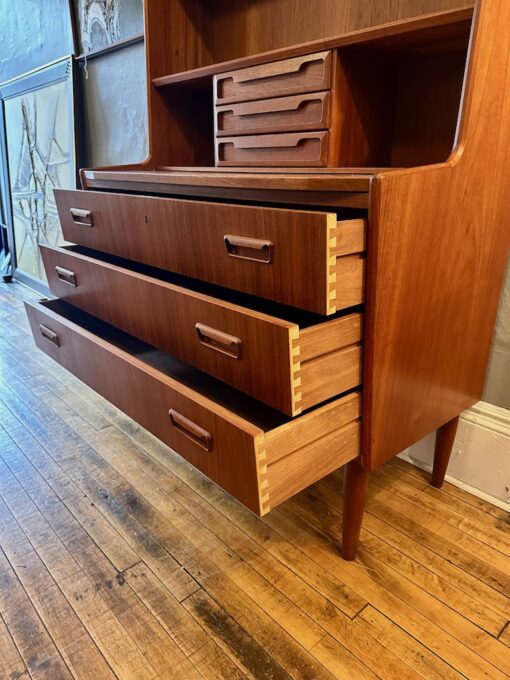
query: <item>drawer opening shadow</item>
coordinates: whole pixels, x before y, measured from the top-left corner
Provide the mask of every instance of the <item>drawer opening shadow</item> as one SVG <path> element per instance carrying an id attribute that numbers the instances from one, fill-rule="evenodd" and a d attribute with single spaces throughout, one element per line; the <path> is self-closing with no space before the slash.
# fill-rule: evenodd
<path id="1" fill-rule="evenodd" d="M 92 258 L 101 262 L 119 267 L 209 296 L 274 317 L 296 324 L 302 329 L 314 326 L 337 319 L 362 310 L 363 304 L 345 308 L 336 313 L 327 316 L 290 306 L 221 286 L 185 276 L 116 256 L 93 250 L 82 246 L 72 245 L 66 245 L 62 250 Z M 359 259 L 365 259 L 365 255 L 359 254 Z"/>
<path id="2" fill-rule="evenodd" d="M 127 353 L 139 359 L 166 375 L 176 380 L 252 423 L 265 432 L 295 420 L 213 377 L 134 337 L 59 299 L 41 301 L 41 305 L 59 316 Z M 338 399 L 340 395 L 324 401 L 322 406 Z M 342 396 L 357 391 L 353 389 L 346 392 Z"/>

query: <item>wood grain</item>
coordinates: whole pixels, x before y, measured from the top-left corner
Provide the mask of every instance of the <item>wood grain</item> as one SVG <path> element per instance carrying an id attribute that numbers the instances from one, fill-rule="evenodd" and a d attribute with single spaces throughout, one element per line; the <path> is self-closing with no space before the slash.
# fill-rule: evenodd
<path id="1" fill-rule="evenodd" d="M 322 92 L 269 99 L 262 99 L 258 101 L 219 106 L 215 106 L 215 136 L 247 135 L 282 132 L 286 132 L 327 129 L 329 125 L 330 111 L 330 95 L 328 91 Z"/>
<path id="2" fill-rule="evenodd" d="M 153 82 L 157 88 L 224 72 L 231 69 L 255 66 L 264 62 L 284 57 L 289 58 L 320 50 L 342 47 L 360 42 L 394 39 L 430 40 L 437 36 L 465 34 L 469 32 L 470 21 L 473 13 L 471 0 L 465 0 L 466 9 L 459 9 L 459 0 L 445 0 L 435 3 L 435 10 L 450 10 L 427 15 L 431 7 L 422 0 L 415 0 L 404 5 L 389 5 L 384 3 L 360 8 L 353 0 L 349 0 L 340 7 L 332 0 L 322 3 L 314 14 L 314 22 L 308 20 L 309 5 L 298 0 L 278 0 L 269 10 L 263 6 L 243 7 L 249 18 L 251 30 L 238 33 L 239 40 L 225 45 L 225 40 L 218 40 L 217 47 L 224 52 L 216 55 L 211 64 L 203 65 L 197 60 L 189 59 L 187 69 L 180 63 L 168 69 L 167 74 L 160 75 L 163 65 L 159 59 Z M 239 15 L 226 15 L 219 17 L 218 30 L 232 34 L 232 25 L 239 21 Z M 154 43 L 163 44 L 168 39 L 160 30 L 160 35 L 155 37 Z M 234 49 L 238 54 L 232 55 Z M 197 37 L 196 31 L 192 39 Z"/>
<path id="3" fill-rule="evenodd" d="M 72 324 L 53 312 L 40 306 L 32 306 L 27 309 L 37 345 L 58 362 L 156 435 L 173 446 L 193 464 L 254 510 L 259 512 L 259 490 L 255 440 L 263 433 L 259 428 L 220 407 L 176 381 L 164 375 L 143 362 Z M 213 451 L 206 452 L 172 426 L 168 414 L 169 408 L 174 408 L 211 434 L 213 441 Z M 41 337 L 38 327 L 40 323 L 44 323 L 56 331 L 61 339 L 61 346 L 57 347 Z"/>
<path id="4" fill-rule="evenodd" d="M 271 482 L 267 475 L 267 446 L 265 436 L 286 420 L 270 410 L 264 415 L 258 402 L 242 405 L 242 394 L 232 393 L 231 410 L 213 399 L 223 392 L 223 405 L 226 387 L 221 384 L 207 386 L 200 376 L 193 378 L 201 391 L 188 387 L 186 376 L 192 376 L 185 365 L 177 366 L 170 372 L 168 359 L 159 359 L 166 367 L 165 373 L 144 361 L 142 357 L 151 355 L 151 348 L 146 346 L 136 353 L 130 340 L 113 334 L 115 345 L 65 317 L 63 303 L 57 301 L 37 304 L 27 303 L 26 309 L 37 346 L 83 381 L 136 420 L 163 441 L 175 448 L 183 457 L 259 515 L 269 511 L 272 491 Z M 330 422 L 330 409 L 347 410 L 359 429 L 356 416 L 349 407 L 351 401 L 350 397 L 334 401 L 325 409 L 318 409 L 285 424 L 289 441 L 297 441 L 291 434 L 294 429 L 320 432 L 313 443 L 313 451 L 328 448 L 327 438 L 323 435 L 324 424 Z M 281 474 L 277 476 L 278 484 L 277 498 L 281 500 L 296 493 L 310 483 L 309 478 L 295 471 L 303 468 L 303 440 L 289 452 L 286 465 L 289 476 L 289 488 L 286 496 L 282 490 Z M 326 473 L 321 466 L 323 475 L 359 454 L 358 438 L 336 439 Z M 58 337 L 58 343 L 53 343 L 40 333 L 41 324 L 51 329 Z M 169 418 L 169 411 L 177 411 L 177 420 Z M 66 313 L 75 319 L 76 315 L 69 307 Z M 201 432 L 207 437 L 208 447 L 204 446 Z M 247 410 L 252 410 L 253 420 L 248 420 Z M 103 334 L 111 331 L 101 326 Z M 296 478 L 302 482 L 299 489 Z"/>
<path id="5" fill-rule="evenodd" d="M 497 546 L 505 532 L 507 513 L 448 484 L 438 491 L 428 485 L 429 475 L 397 458 L 372 474 L 358 562 L 346 563 L 338 555 L 342 518 L 341 475 L 334 474 L 259 519 L 126 416 L 34 347 L 20 299 L 36 297 L 17 283 L 0 285 L 0 365 L 0 405 L 2 470 L 0 494 L 29 532 L 38 528 L 32 518 L 37 510 L 26 501 L 30 497 L 55 533 L 30 533 L 37 546 L 29 551 L 26 539 L 11 563 L 0 554 L 2 619 L 31 676 L 46 680 L 62 677 L 55 666 L 43 663 L 63 655 L 62 639 L 52 637 L 32 606 L 45 605 L 15 583 L 31 567 L 24 584 L 33 583 L 37 571 L 25 559 L 34 553 L 44 555 L 56 582 L 49 602 L 54 604 L 57 590 L 67 587 L 68 600 L 88 634 L 96 630 L 98 654 L 111 650 L 109 662 L 120 678 L 144 677 L 151 662 L 132 641 L 132 634 L 143 648 L 151 643 L 134 625 L 133 618 L 142 614 L 142 627 L 155 618 L 204 678 L 276 677 L 346 678 L 355 669 L 361 677 L 459 680 L 463 677 L 503 679 L 508 650 L 508 587 L 500 580 L 503 573 L 495 567 L 494 552 L 465 548 L 471 527 L 460 523 L 455 535 L 443 536 L 445 520 L 469 519 L 483 527 L 486 542 Z M 75 582 L 62 567 L 99 559 L 94 543 L 115 565 L 111 587 L 118 592 L 130 587 L 147 613 L 132 596 L 108 598 L 101 613 L 87 618 L 81 595 L 92 599 L 107 594 L 109 577 L 95 580 L 100 591 L 72 587 Z M 8 641 L 0 632 L 0 664 L 5 677 L 25 672 Z M 70 520 L 62 521 L 66 505 L 93 541 L 69 540 Z M 169 676 L 182 658 L 174 648 L 159 668 L 161 676 Z M 131 632 L 115 639 L 108 634 L 120 614 Z M 85 650 L 87 637 L 75 637 L 72 651 Z M 113 540 L 113 531 L 127 541 L 134 555 Z M 62 562 L 66 549 L 56 548 L 63 539 L 73 555 Z M 508 557 L 501 553 L 499 567 L 508 572 Z M 53 623 L 64 630 L 68 619 Z"/>
<path id="6" fill-rule="evenodd" d="M 332 309 L 328 299 L 328 265 L 331 247 L 328 236 L 328 222 L 337 223 L 334 213 L 264 208 L 150 197 L 58 190 L 55 194 L 65 240 L 84 246 L 274 300 L 294 306 L 324 314 L 360 302 L 359 271 L 353 266 L 337 272 L 337 285 L 341 291 L 356 288 L 358 301 L 353 303 L 354 292 L 348 295 L 345 304 L 339 299 Z M 268 265 L 228 255 L 224 240 L 226 234 L 263 240 L 273 244 L 274 257 Z M 92 228 L 76 225 L 70 213 L 72 206 L 88 210 L 93 214 L 94 224 Z M 314 277 L 305 275 L 313 269 Z"/>
<path id="7" fill-rule="evenodd" d="M 327 90 L 331 87 L 332 52 L 321 52 L 282 61 L 273 61 L 260 65 L 219 74 L 214 77 L 214 90 L 215 104 L 219 105 L 243 101 L 266 99 L 272 97 L 280 97 L 288 95 Z"/>
<path id="8" fill-rule="evenodd" d="M 316 132 L 299 132 L 271 135 L 262 135 L 231 137 L 220 137 L 216 139 L 215 147 L 216 165 L 220 167 L 227 166 L 281 167 L 288 166 L 315 167 L 313 166 L 328 166 L 328 132 L 324 131 Z"/>
<path id="9" fill-rule="evenodd" d="M 510 237 L 507 201 L 510 183 L 510 166 L 504 150 L 510 143 L 510 97 L 502 86 L 510 61 L 510 49 L 506 42 L 494 42 L 492 37 L 497 28 L 510 22 L 510 6 L 483 0 L 479 4 L 471 48 L 456 149 L 448 162 L 435 166 L 381 174 L 376 178 L 371 195 L 373 217 L 367 279 L 367 311 L 365 335 L 364 461 L 372 469 L 456 416 L 481 398 Z M 396 419 L 387 416 L 399 413 Z"/>
<path id="10" fill-rule="evenodd" d="M 347 346 L 359 344 L 360 337 L 361 314 L 354 314 L 323 322 L 317 316 L 316 323 L 303 329 L 305 348 L 301 358 L 301 339 L 298 313 L 297 322 L 275 316 L 271 305 L 264 314 L 260 304 L 250 308 L 156 278 L 154 270 L 146 274 L 109 262 L 107 258 L 97 259 L 73 249 L 40 246 L 50 289 L 55 296 L 124 331 L 231 385 L 290 416 L 296 415 L 302 410 L 359 385 L 361 360 L 359 346 L 348 351 Z M 63 267 L 72 273 L 76 284 L 72 286 L 58 277 L 55 267 Z M 231 355 L 228 343 L 230 337 L 237 343 L 236 357 Z M 299 400 L 294 393 L 293 384 L 299 377 L 301 386 Z M 207 337 L 214 338 L 219 334 L 228 340 L 206 342 Z M 210 330 L 197 333 L 197 324 Z M 267 363 L 268 351 L 273 360 Z"/>

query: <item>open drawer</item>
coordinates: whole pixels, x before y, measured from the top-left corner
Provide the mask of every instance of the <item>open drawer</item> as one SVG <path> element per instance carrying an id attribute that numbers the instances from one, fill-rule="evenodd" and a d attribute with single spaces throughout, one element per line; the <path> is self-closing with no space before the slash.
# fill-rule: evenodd
<path id="1" fill-rule="evenodd" d="M 218 484 L 256 513 L 263 514 L 281 502 L 359 455 L 360 395 L 354 392 L 292 420 L 214 379 L 59 300 L 25 304 L 37 346 L 59 363 L 171 447 Z"/>
<path id="2" fill-rule="evenodd" d="M 364 295 L 364 260 L 366 220 L 360 219 L 339 220 L 334 213 L 225 204 L 210 202 L 86 191 L 54 190 L 64 237 L 66 241 L 111 254 L 321 314 L 331 314 L 339 310 L 362 303 Z"/>
<path id="3" fill-rule="evenodd" d="M 361 384 L 361 368 L 362 315 L 359 311 L 339 315 L 330 319 L 175 275 L 78 247 L 57 248 L 43 245 L 40 248 L 50 288 L 53 294 L 69 303 L 215 377 L 291 416 Z"/>

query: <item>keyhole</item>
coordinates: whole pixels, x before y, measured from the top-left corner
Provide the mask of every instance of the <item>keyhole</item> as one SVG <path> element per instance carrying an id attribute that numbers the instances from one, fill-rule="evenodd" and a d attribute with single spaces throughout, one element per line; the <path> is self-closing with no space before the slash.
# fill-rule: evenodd
<path id="1" fill-rule="evenodd" d="M 147 215 L 145 215 L 144 218 L 145 223 L 148 224 L 149 221 Z"/>

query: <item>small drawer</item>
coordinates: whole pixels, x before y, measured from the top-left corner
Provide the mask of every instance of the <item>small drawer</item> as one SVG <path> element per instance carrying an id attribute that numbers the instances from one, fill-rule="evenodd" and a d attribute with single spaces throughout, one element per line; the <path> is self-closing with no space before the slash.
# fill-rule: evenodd
<path id="1" fill-rule="evenodd" d="M 36 345 L 56 361 L 159 438 L 254 512 L 264 514 L 281 502 L 359 455 L 360 409 L 360 393 L 354 392 L 293 420 L 287 418 L 243 394 L 59 300 L 25 304 Z"/>
<path id="2" fill-rule="evenodd" d="M 91 191 L 58 190 L 54 192 L 65 241 L 184 275 L 320 314 L 331 314 L 343 308 L 344 292 L 349 291 L 347 306 L 363 303 L 364 260 L 357 254 L 363 252 L 366 221 L 361 219 L 337 221 L 337 214 L 315 211 L 247 206 L 188 200 L 130 195 Z M 75 217 L 76 210 L 87 212 L 87 221 L 94 225 L 83 224 L 81 216 Z M 350 266 L 341 266 L 338 272 L 336 265 L 355 255 Z"/>
<path id="3" fill-rule="evenodd" d="M 311 54 L 275 62 L 271 62 L 248 68 L 240 69 L 214 76 L 215 103 L 218 105 L 236 102 L 277 97 L 293 94 L 313 92 L 330 89 L 332 78 L 332 57 L 331 51 Z"/>
<path id="4" fill-rule="evenodd" d="M 327 166 L 328 141 L 329 137 L 328 132 L 312 132 L 216 138 L 216 166 L 238 166 L 271 167 L 295 166 L 310 167 Z"/>
<path id="5" fill-rule="evenodd" d="M 330 100 L 331 96 L 329 92 L 314 93 L 221 106 L 215 108 L 215 117 L 216 135 L 221 136 L 300 131 L 328 129 L 330 117 Z"/>
<path id="6" fill-rule="evenodd" d="M 56 296 L 90 314 L 156 347 L 291 416 L 360 385 L 361 381 L 361 357 L 362 315 L 357 311 L 330 320 L 272 303 L 266 303 L 248 296 L 170 275 L 165 280 L 155 275 L 164 273 L 96 254 L 92 256 L 76 248 L 58 248 L 42 245 L 40 248 L 51 292 Z M 63 269 L 71 275 L 76 285 L 71 286 L 58 274 Z"/>

